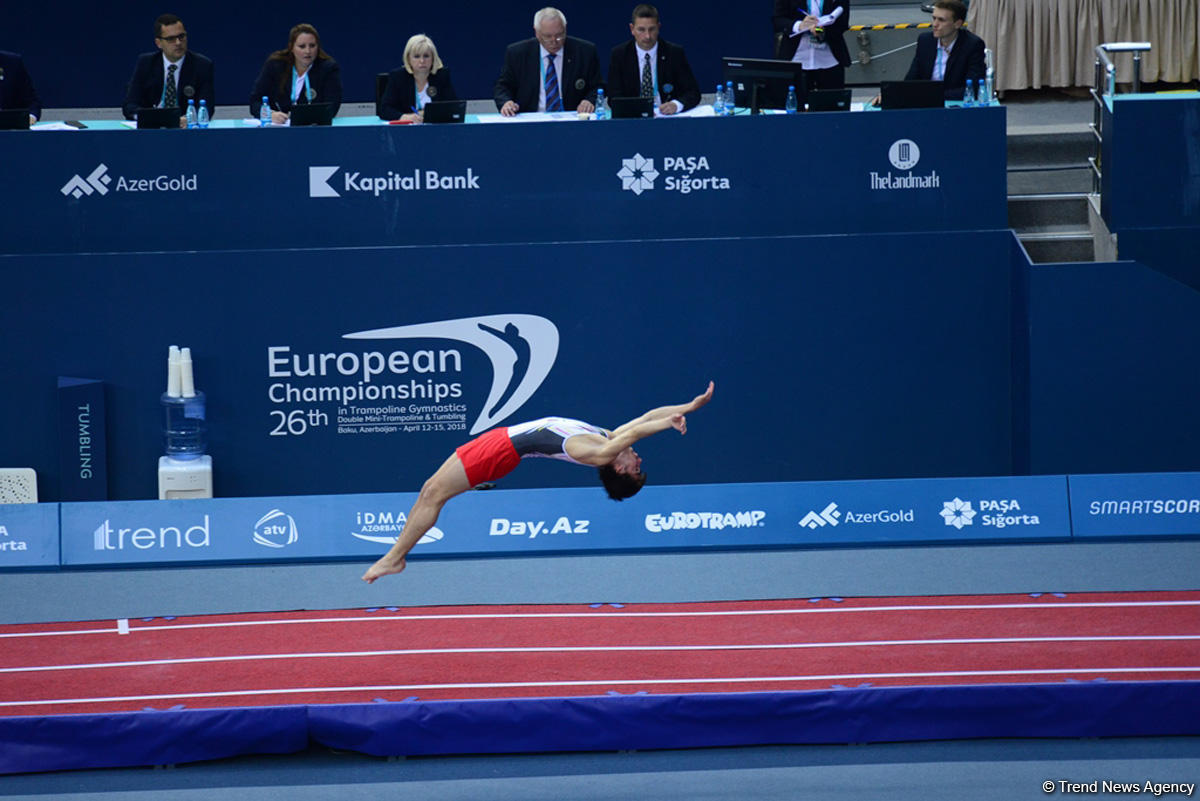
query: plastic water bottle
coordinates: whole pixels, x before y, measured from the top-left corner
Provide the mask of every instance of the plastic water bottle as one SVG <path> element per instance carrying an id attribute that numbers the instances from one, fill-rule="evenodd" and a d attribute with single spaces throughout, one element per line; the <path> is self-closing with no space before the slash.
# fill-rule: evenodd
<path id="1" fill-rule="evenodd" d="M 713 109 L 716 116 L 725 116 L 725 94 L 723 85 L 719 83 L 716 88 L 713 105 Z"/>
<path id="2" fill-rule="evenodd" d="M 797 111 L 798 103 L 794 85 L 789 85 L 787 97 L 785 103 L 785 110 L 787 114 L 795 114 Z"/>
<path id="3" fill-rule="evenodd" d="M 207 107 L 205 99 L 201 99 L 197 116 L 197 123 L 199 128 L 206 129 L 209 127 L 210 117 L 209 111 Z"/>
<path id="4" fill-rule="evenodd" d="M 597 98 L 595 106 L 595 120 L 604 120 L 608 118 L 608 108 L 603 88 L 597 88 Z"/>
<path id="5" fill-rule="evenodd" d="M 964 108 L 974 107 L 975 103 L 975 83 L 973 79 L 967 79 L 964 92 L 962 104 Z"/>
<path id="6" fill-rule="evenodd" d="M 260 112 L 260 123 L 262 127 L 267 127 L 271 125 L 272 121 L 271 111 L 268 98 L 267 96 L 263 96 Z"/>
<path id="7" fill-rule="evenodd" d="M 193 374 L 190 349 L 171 346 L 168 361 L 168 387 L 161 397 L 164 416 L 164 427 L 165 453 L 169 458 L 180 461 L 194 460 L 205 453 L 206 443 L 205 394 L 194 388 Z"/>
<path id="8" fill-rule="evenodd" d="M 735 94 L 732 81 L 727 81 L 725 91 L 725 102 L 726 114 L 730 116 L 734 115 L 736 113 Z"/>
<path id="9" fill-rule="evenodd" d="M 197 128 L 197 117 L 194 99 L 189 99 L 186 111 L 186 122 L 187 128 L 192 129 Z"/>

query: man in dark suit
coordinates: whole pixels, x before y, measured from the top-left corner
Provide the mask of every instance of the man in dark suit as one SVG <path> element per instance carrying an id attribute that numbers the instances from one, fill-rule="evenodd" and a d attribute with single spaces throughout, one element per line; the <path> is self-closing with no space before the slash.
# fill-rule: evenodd
<path id="1" fill-rule="evenodd" d="M 539 10 L 534 18 L 534 38 L 511 44 L 507 48 L 501 73 L 494 86 L 494 101 L 503 116 L 512 116 L 522 111 L 576 111 L 590 114 L 595 109 L 596 90 L 603 87 L 596 48 L 593 43 L 566 35 L 566 18 L 559 9 L 549 7 Z"/>
<path id="2" fill-rule="evenodd" d="M 848 48 L 843 38 L 849 23 L 850 0 L 775 0 L 772 19 L 774 29 L 781 37 L 778 59 L 798 62 L 803 66 L 805 84 L 801 91 L 842 89 L 845 85 L 845 69 L 851 62 Z"/>
<path id="3" fill-rule="evenodd" d="M 970 79 L 977 81 L 984 79 L 986 70 L 985 43 L 981 38 L 962 28 L 966 18 L 966 7 L 961 0 L 937 0 L 933 3 L 932 32 L 922 33 L 918 39 L 916 51 L 905 80 L 943 80 L 946 100 L 959 100 L 963 98 L 966 81 Z"/>
<path id="4" fill-rule="evenodd" d="M 611 53 L 608 75 L 608 93 L 613 97 L 653 96 L 660 113 L 666 115 L 688 110 L 700 103 L 700 89 L 682 47 L 659 38 L 660 21 L 657 9 L 650 4 L 640 4 L 633 11 L 630 29 L 633 39 L 615 47 Z"/>
<path id="5" fill-rule="evenodd" d="M 21 56 L 15 53 L 0 51 L 0 109 L 28 109 L 31 124 L 40 118 L 42 111 L 41 103 L 37 96 L 32 80 L 25 67 Z"/>
<path id="6" fill-rule="evenodd" d="M 183 22 L 174 14 L 164 14 L 155 21 L 154 36 L 157 51 L 140 55 L 128 85 L 122 111 L 126 119 L 134 120 L 137 109 L 155 107 L 176 107 L 180 109 L 181 127 L 185 124 L 185 114 L 188 100 L 193 99 L 198 110 L 201 100 L 205 100 L 211 116 L 215 113 L 213 61 L 200 54 L 188 51 L 187 34 Z"/>

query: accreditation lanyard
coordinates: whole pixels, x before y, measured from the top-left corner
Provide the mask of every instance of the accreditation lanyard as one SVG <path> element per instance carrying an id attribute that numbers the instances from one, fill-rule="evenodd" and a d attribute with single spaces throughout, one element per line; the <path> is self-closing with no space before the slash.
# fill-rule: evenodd
<path id="1" fill-rule="evenodd" d="M 315 94 L 310 84 L 308 79 L 311 72 L 311 66 L 302 79 L 293 65 L 292 73 L 293 78 L 292 101 L 297 102 L 300 94 L 297 88 L 297 84 L 302 82 L 302 87 L 305 93 L 307 102 L 311 103 L 314 98 Z"/>

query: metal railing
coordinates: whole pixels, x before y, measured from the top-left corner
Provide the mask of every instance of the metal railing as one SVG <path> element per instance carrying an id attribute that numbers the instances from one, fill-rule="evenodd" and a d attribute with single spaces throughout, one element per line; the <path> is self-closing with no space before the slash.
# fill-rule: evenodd
<path id="1" fill-rule="evenodd" d="M 1095 155 L 1088 159 L 1092 171 L 1093 185 L 1093 193 L 1099 193 L 1102 175 L 1101 152 L 1103 137 L 1103 113 L 1104 97 L 1114 97 L 1117 93 L 1116 68 L 1109 54 L 1124 53 L 1133 53 L 1133 72 L 1132 93 L 1141 92 L 1141 79 L 1142 53 L 1150 51 L 1153 46 L 1148 42 L 1115 42 L 1101 44 L 1095 48 L 1095 64 L 1094 84 L 1090 92 L 1094 102 L 1094 117 L 1090 127 L 1095 138 Z"/>

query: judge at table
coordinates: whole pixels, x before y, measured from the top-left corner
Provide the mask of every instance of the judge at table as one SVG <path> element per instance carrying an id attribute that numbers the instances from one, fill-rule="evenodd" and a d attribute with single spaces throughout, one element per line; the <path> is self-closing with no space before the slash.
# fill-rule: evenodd
<path id="1" fill-rule="evenodd" d="M 449 69 L 444 66 L 431 39 L 423 34 L 416 34 L 409 39 L 404 50 L 402 67 L 392 70 L 389 75 L 385 91 L 381 101 L 380 117 L 385 120 L 400 120 L 408 122 L 423 122 L 423 107 L 431 102 L 458 100 L 457 95 L 451 82 Z"/>
<path id="2" fill-rule="evenodd" d="M 302 22 L 291 29 L 287 48 L 271 53 L 260 71 L 250 98 L 250 114 L 258 119 L 264 96 L 268 98 L 273 124 L 283 124 L 288 120 L 293 107 L 302 104 L 331 104 L 333 116 L 338 112 L 342 99 L 342 83 L 339 64 L 321 47 L 318 31 L 311 25 Z"/>
<path id="3" fill-rule="evenodd" d="M 566 18 L 560 10 L 547 6 L 536 13 L 534 19 L 534 38 L 511 44 L 507 48 L 501 73 L 494 87 L 494 102 L 503 116 L 513 116 L 520 112 L 543 111 L 575 111 L 586 114 L 594 111 L 597 89 L 603 87 L 596 47 L 591 42 L 566 35 Z"/>
<path id="4" fill-rule="evenodd" d="M 918 38 L 917 49 L 905 80 L 939 80 L 944 82 L 946 100 L 963 100 L 966 81 L 970 79 L 977 81 L 984 79 L 986 71 L 985 46 L 983 39 L 963 28 L 967 12 L 965 4 L 959 0 L 934 0 L 932 15 L 932 31 L 921 34 Z"/>

